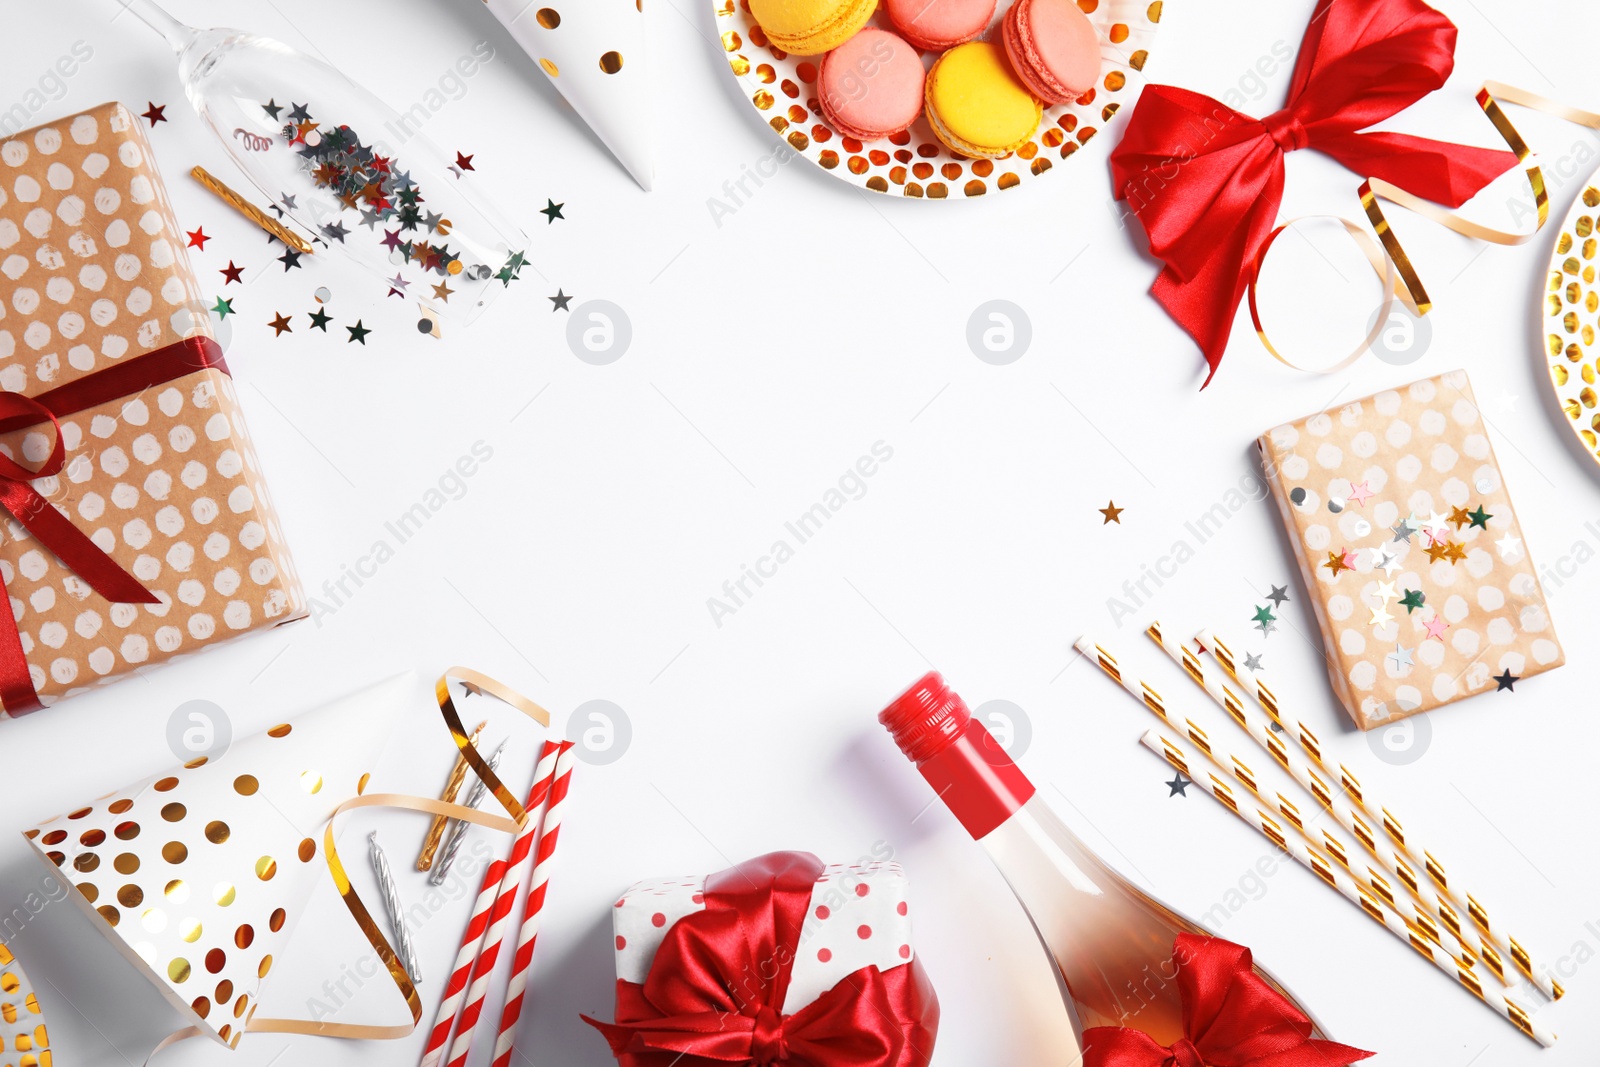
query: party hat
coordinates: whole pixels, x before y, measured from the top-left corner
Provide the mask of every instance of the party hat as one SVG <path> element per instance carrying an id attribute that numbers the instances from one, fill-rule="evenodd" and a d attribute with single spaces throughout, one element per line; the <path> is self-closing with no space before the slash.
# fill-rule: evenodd
<path id="1" fill-rule="evenodd" d="M 485 0 L 486 6 L 530 57 L 534 58 L 558 90 L 643 188 L 651 189 L 654 175 L 649 89 L 644 43 L 642 0 L 592 0 L 568 6 L 561 0 Z"/>
<path id="2" fill-rule="evenodd" d="M 0 1067 L 47 1067 L 51 1062 L 49 1037 L 37 995 L 21 965 L 4 943 L 0 943 Z"/>
<path id="3" fill-rule="evenodd" d="M 330 882 L 321 837 L 334 808 L 361 793 L 397 715 L 422 700 L 417 676 L 406 673 L 235 744 L 222 757 L 198 760 L 124 788 L 25 832 L 33 847 L 78 890 L 71 896 L 110 940 L 201 1033 L 235 1048 L 256 1009 L 261 988 L 313 889 Z"/>

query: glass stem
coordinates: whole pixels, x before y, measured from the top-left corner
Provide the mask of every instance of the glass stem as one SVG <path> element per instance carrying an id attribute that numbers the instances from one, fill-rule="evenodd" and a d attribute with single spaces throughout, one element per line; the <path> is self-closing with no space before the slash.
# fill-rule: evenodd
<path id="1" fill-rule="evenodd" d="M 162 36 L 176 53 L 181 53 L 193 40 L 196 34 L 195 30 L 173 18 L 153 0 L 117 0 L 125 9 L 130 11 Z"/>

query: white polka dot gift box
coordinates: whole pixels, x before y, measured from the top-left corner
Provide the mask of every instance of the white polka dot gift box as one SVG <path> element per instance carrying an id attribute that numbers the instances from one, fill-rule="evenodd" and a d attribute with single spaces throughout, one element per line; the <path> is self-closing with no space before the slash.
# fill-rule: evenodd
<path id="1" fill-rule="evenodd" d="M 116 790 L 24 832 L 39 857 L 70 884 L 77 907 L 178 1012 L 180 1024 L 233 1048 L 251 1028 L 276 1027 L 278 1020 L 255 1019 L 262 984 L 291 945 L 291 934 L 313 892 L 335 892 L 322 833 L 336 808 L 360 795 L 400 712 L 428 698 L 416 676 L 408 673 L 359 691 L 237 743 L 217 758 L 197 760 Z M 350 856 L 348 846 L 341 863 L 352 868 L 364 862 L 365 846 Z"/>
<path id="2" fill-rule="evenodd" d="M 138 120 L 113 102 L 0 140 L 0 503 L 8 513 L 0 537 L 0 571 L 12 609 L 0 615 L 0 719 L 49 705 L 61 697 L 233 636 L 303 616 L 305 603 L 224 363 L 186 256 L 184 240 Z"/>
<path id="3" fill-rule="evenodd" d="M 1263 461 L 1321 627 L 1333 687 L 1360 728 L 1370 729 L 1477 693 L 1509 690 L 1517 681 L 1559 666 L 1565 661 L 1526 545 L 1465 372 L 1453 371 L 1276 428 L 1258 440 Z"/>
<path id="4" fill-rule="evenodd" d="M 762 856 L 711 876 L 642 881 L 629 889 L 614 905 L 617 987 L 616 1021 L 612 1025 L 588 1020 L 607 1040 L 622 1067 L 703 1067 L 731 1062 L 785 1063 L 795 1067 L 925 1067 L 932 1055 L 939 1017 L 937 998 L 914 952 L 907 880 L 899 864 L 883 862 L 825 866 L 809 853 L 781 852 Z"/>

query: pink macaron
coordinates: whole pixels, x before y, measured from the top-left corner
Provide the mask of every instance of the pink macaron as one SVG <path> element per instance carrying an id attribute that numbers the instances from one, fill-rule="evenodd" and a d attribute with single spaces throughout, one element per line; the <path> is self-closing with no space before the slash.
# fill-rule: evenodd
<path id="1" fill-rule="evenodd" d="M 996 0 L 885 0 L 885 6 L 892 23 L 912 45 L 924 51 L 942 51 L 976 38 L 986 30 L 996 10 Z"/>
<path id="2" fill-rule="evenodd" d="M 1093 87 L 1100 73 L 1101 61 L 1098 35 L 1088 17 L 1073 0 L 1016 0 L 1004 19 L 1003 40 L 1008 57 L 1019 78 L 1034 96 L 1046 104 L 1061 104 L 1075 99 Z"/>
<path id="3" fill-rule="evenodd" d="M 824 116 L 836 132 L 865 142 L 888 137 L 910 127 L 922 110 L 925 72 L 920 56 L 907 42 L 891 32 L 867 27 L 823 57 L 818 74 L 818 99 Z"/>

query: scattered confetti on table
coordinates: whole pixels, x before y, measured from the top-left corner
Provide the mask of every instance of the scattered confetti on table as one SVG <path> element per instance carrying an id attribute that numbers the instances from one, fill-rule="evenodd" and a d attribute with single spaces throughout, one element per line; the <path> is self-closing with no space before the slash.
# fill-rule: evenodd
<path id="1" fill-rule="evenodd" d="M 149 123 L 152 128 L 158 123 L 169 121 L 164 117 L 165 105 L 158 106 L 151 102 L 147 102 L 147 111 L 142 115 Z"/>
<path id="2" fill-rule="evenodd" d="M 229 315 L 233 313 L 232 303 L 231 299 L 225 300 L 219 297 L 215 305 L 210 309 L 219 316 L 219 320 L 224 319 Z"/>
<path id="3" fill-rule="evenodd" d="M 365 347 L 365 339 L 372 331 L 363 327 L 362 321 L 358 319 L 357 325 L 346 328 L 350 335 L 348 339 L 347 343 L 359 341 Z"/>
<path id="4" fill-rule="evenodd" d="M 1172 796 L 1181 796 L 1186 798 L 1186 788 L 1193 783 L 1180 772 L 1178 772 L 1174 779 L 1164 782 L 1169 788 L 1169 798 Z"/>
<path id="5" fill-rule="evenodd" d="M 1497 684 L 1496 692 L 1503 691 L 1509 691 L 1514 692 L 1514 683 L 1520 679 L 1520 677 L 1512 674 L 1508 667 L 1501 675 L 1492 677 Z"/>
<path id="6" fill-rule="evenodd" d="M 211 238 L 203 232 L 203 228 L 198 228 L 194 231 L 187 232 L 187 246 L 193 248 L 204 250 L 204 245 Z"/>
<path id="7" fill-rule="evenodd" d="M 228 284 L 237 283 L 242 284 L 242 273 L 244 268 L 236 266 L 230 258 L 228 267 L 219 269 L 219 273 L 223 274 L 225 278 L 224 285 Z"/>
<path id="8" fill-rule="evenodd" d="M 278 311 L 269 324 L 275 331 L 275 336 L 280 336 L 286 332 L 292 332 L 292 329 L 289 318 Z"/>
<path id="9" fill-rule="evenodd" d="M 327 333 L 327 323 L 332 319 L 320 306 L 314 313 L 308 313 L 308 316 L 311 320 L 313 327 Z"/>
<path id="10" fill-rule="evenodd" d="M 1113 500 L 1108 502 L 1107 508 L 1097 509 L 1104 517 L 1102 525 L 1113 523 L 1120 524 L 1120 515 L 1125 509 L 1116 507 Z"/>
<path id="11" fill-rule="evenodd" d="M 562 212 L 564 203 L 557 203 L 547 198 L 547 208 L 540 209 L 540 213 L 547 217 L 547 224 L 552 224 L 556 220 L 565 218 Z"/>
<path id="12" fill-rule="evenodd" d="M 552 312 L 558 311 L 569 311 L 568 304 L 573 297 L 567 295 L 558 287 L 558 293 L 554 296 L 548 298 L 554 305 Z"/>

